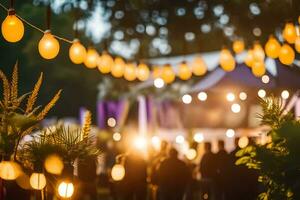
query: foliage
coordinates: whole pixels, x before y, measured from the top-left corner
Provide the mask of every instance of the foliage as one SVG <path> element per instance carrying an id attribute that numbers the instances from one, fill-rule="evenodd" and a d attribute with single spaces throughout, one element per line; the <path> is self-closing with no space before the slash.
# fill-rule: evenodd
<path id="1" fill-rule="evenodd" d="M 235 156 L 242 157 L 238 159 L 236 164 L 241 164 L 245 165 L 249 168 L 257 169 L 260 174 L 259 180 L 265 187 L 265 191 L 259 195 L 259 199 L 266 200 L 293 200 L 300 199 L 300 157 L 299 159 L 300 150 L 299 146 L 300 142 L 300 121 L 295 119 L 291 113 L 285 113 L 280 100 L 273 97 L 267 98 L 261 101 L 261 103 L 263 110 L 263 115 L 260 116 L 263 125 L 268 125 L 270 128 L 268 135 L 271 139 L 271 141 L 263 145 L 254 144 L 243 149 L 238 152 Z"/>
<path id="2" fill-rule="evenodd" d="M 18 63 L 16 63 L 13 72 L 12 77 L 10 82 L 5 74 L 0 70 L 0 78 L 3 83 L 3 96 L 0 102 L 0 154 L 3 156 L 11 156 L 12 154 L 16 154 L 17 148 L 20 141 L 25 135 L 29 134 L 37 127 L 38 123 L 42 120 L 55 104 L 59 98 L 62 90 L 59 90 L 49 103 L 43 108 L 40 106 L 35 106 L 37 97 L 42 83 L 42 79 L 43 75 L 41 74 L 32 92 L 24 94 L 20 96 L 18 94 Z M 27 99 L 26 106 L 24 101 Z"/>

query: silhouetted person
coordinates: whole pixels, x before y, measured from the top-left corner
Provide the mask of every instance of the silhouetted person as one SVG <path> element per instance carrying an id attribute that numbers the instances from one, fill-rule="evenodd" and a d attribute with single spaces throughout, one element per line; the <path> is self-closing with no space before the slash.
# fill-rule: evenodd
<path id="1" fill-rule="evenodd" d="M 184 195 L 187 184 L 190 179 L 190 175 L 189 170 L 186 164 L 182 161 L 178 159 L 178 153 L 176 149 L 172 148 L 169 153 L 169 157 L 168 157 L 163 161 L 162 161 L 158 171 L 158 181 L 159 199 L 162 200 L 182 200 Z"/>
<path id="2" fill-rule="evenodd" d="M 230 178 L 231 178 L 229 173 L 230 169 L 231 160 L 230 159 L 230 155 L 226 152 L 225 148 L 225 144 L 223 140 L 219 140 L 218 143 L 218 151 L 215 156 L 216 164 L 216 169 L 217 175 L 215 181 L 216 179 L 217 195 L 217 199 L 220 200 L 227 199 L 228 188 L 228 184 L 230 184 Z"/>
<path id="3" fill-rule="evenodd" d="M 211 151 L 211 147 L 212 147 L 210 142 L 205 142 L 204 147 L 204 153 L 200 163 L 200 168 L 201 178 L 202 176 L 201 182 L 203 183 L 202 190 L 205 193 L 209 193 L 209 197 L 213 197 L 208 199 L 214 199 L 216 188 L 216 175 L 217 177 L 216 161 L 215 154 Z"/>
<path id="4" fill-rule="evenodd" d="M 146 162 L 141 155 L 140 152 L 132 151 L 132 153 L 128 155 L 126 159 L 124 164 L 125 170 L 125 176 L 122 182 L 122 186 L 124 193 L 124 200 L 145 200 L 147 197 L 147 164 Z"/>

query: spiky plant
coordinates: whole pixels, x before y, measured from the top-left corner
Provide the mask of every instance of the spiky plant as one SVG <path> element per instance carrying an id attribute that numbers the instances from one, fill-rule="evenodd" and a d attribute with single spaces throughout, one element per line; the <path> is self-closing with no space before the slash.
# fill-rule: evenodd
<path id="1" fill-rule="evenodd" d="M 48 104 L 43 108 L 40 106 L 35 106 L 38 94 L 42 83 L 43 77 L 42 72 L 39 78 L 32 91 L 32 92 L 24 94 L 20 96 L 18 94 L 18 63 L 16 63 L 14 67 L 12 77 L 10 81 L 8 79 L 6 75 L 0 70 L 0 78 L 3 84 L 3 95 L 0 101 L 0 156 L 11 157 L 12 154 L 16 159 L 16 154 L 20 140 L 26 135 L 31 133 L 37 126 L 40 121 L 43 120 L 46 115 L 51 109 L 59 99 L 62 90 L 59 90 Z M 26 105 L 24 107 L 23 102 L 27 99 Z"/>
<path id="2" fill-rule="evenodd" d="M 262 145 L 255 144 L 247 147 L 237 152 L 238 159 L 236 164 L 242 164 L 250 168 L 256 169 L 260 175 L 259 180 L 265 187 L 265 191 L 259 195 L 259 199 L 266 200 L 295 200 L 300 199 L 300 150 L 299 146 L 300 142 L 300 121 L 295 119 L 292 113 L 285 113 L 282 106 L 281 100 L 273 97 L 261 100 L 261 104 L 263 109 L 263 114 L 259 117 L 261 117 L 262 124 L 269 126 L 271 131 L 267 132 L 271 139 L 269 143 Z"/>

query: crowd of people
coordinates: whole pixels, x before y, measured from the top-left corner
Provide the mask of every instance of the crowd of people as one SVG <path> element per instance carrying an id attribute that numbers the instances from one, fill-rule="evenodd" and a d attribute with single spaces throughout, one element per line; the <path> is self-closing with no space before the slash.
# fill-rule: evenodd
<path id="1" fill-rule="evenodd" d="M 234 164 L 237 159 L 235 155 L 239 148 L 236 141 L 236 148 L 231 152 L 226 152 L 224 141 L 220 140 L 218 143 L 218 151 L 215 153 L 212 152 L 212 145 L 208 142 L 204 143 L 204 153 L 199 163 L 192 162 L 184 159 L 180 159 L 178 152 L 174 147 L 166 142 L 162 142 L 160 151 L 149 157 L 146 161 L 140 151 L 132 151 L 124 156 L 124 160 L 125 176 L 120 182 L 111 182 L 110 188 L 112 197 L 116 200 L 184 200 L 200 199 L 221 200 L 252 200 L 256 198 L 259 191 L 258 176 L 255 170 L 251 170 L 244 166 L 238 166 Z"/>

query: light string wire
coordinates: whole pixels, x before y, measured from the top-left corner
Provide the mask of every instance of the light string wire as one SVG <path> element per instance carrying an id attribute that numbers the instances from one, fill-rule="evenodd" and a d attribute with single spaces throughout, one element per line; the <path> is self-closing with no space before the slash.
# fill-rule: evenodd
<path id="1" fill-rule="evenodd" d="M 17 17 L 26 24 L 36 30 L 44 34 L 45 32 L 45 31 L 38 27 L 34 25 L 22 17 L 16 14 Z M 59 35 L 52 34 L 54 37 L 58 39 L 67 43 L 71 44 L 74 42 L 70 40 L 63 37 L 57 36 Z M 6 7 L 1 3 L 0 2 L 0 7 L 2 8 L 7 12 L 10 10 Z"/>

